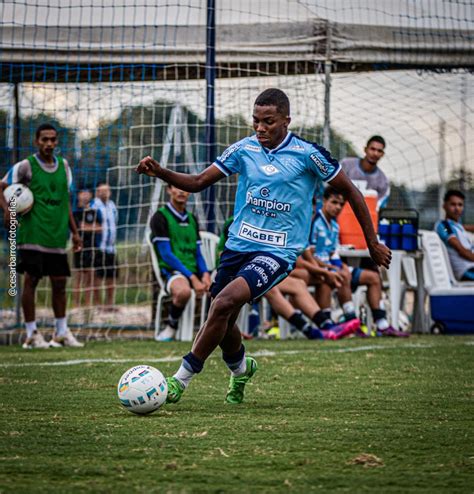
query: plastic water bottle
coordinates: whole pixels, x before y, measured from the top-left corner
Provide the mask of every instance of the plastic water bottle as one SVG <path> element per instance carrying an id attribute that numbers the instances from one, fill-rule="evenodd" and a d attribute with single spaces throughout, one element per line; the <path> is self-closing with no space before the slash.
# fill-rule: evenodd
<path id="1" fill-rule="evenodd" d="M 401 232 L 402 234 L 402 249 L 407 251 L 411 251 L 416 250 L 417 246 L 417 241 L 415 227 L 413 224 L 407 223 L 402 226 Z"/>
<path id="2" fill-rule="evenodd" d="M 400 250 L 402 245 L 401 238 L 402 230 L 402 226 L 398 223 L 392 223 L 390 226 L 390 248 L 394 250 Z"/>
<path id="3" fill-rule="evenodd" d="M 385 244 L 387 247 L 391 248 L 390 237 L 390 225 L 388 221 L 389 220 L 383 219 L 379 222 L 378 231 L 379 237 L 381 242 Z"/>

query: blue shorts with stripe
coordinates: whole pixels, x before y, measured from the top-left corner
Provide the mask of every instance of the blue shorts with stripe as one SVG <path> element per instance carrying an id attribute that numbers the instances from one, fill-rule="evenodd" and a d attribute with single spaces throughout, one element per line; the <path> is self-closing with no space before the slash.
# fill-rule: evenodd
<path id="1" fill-rule="evenodd" d="M 266 292 L 285 278 L 290 272 L 292 268 L 289 263 L 270 253 L 261 251 L 251 252 L 237 252 L 225 248 L 221 256 L 215 280 L 210 289 L 211 296 L 214 298 L 230 283 L 238 277 L 244 278 L 250 288 L 252 302 L 263 296 Z"/>

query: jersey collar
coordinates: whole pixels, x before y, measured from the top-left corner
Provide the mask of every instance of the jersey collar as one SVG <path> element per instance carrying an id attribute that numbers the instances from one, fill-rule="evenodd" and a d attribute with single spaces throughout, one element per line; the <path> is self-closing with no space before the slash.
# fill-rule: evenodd
<path id="1" fill-rule="evenodd" d="M 319 209 L 318 214 L 320 218 L 321 216 L 321 218 L 326 225 L 329 230 L 332 230 L 332 226 L 328 219 L 327 219 L 321 209 L 320 211 Z"/>
<path id="2" fill-rule="evenodd" d="M 187 212 L 185 209 L 184 213 L 181 213 L 175 209 L 171 203 L 172 202 L 167 202 L 166 205 L 168 208 L 172 213 L 173 214 L 182 221 L 185 221 L 187 218 Z"/>
<path id="3" fill-rule="evenodd" d="M 292 132 L 288 132 L 287 136 L 285 138 L 276 148 L 270 149 L 263 146 L 262 147 L 267 154 L 274 154 L 282 149 L 288 145 L 291 140 L 293 136 Z"/>

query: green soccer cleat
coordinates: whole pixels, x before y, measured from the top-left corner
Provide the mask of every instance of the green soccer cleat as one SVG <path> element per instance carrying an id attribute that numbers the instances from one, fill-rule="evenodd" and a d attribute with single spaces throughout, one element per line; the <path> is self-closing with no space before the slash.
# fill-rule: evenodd
<path id="1" fill-rule="evenodd" d="M 245 386 L 250 379 L 254 375 L 258 368 L 257 363 L 252 357 L 246 357 L 246 366 L 247 370 L 245 374 L 237 377 L 231 376 L 230 380 L 229 389 L 226 396 L 226 402 L 230 404 L 239 404 L 243 402 L 244 394 L 244 390 Z"/>
<path id="2" fill-rule="evenodd" d="M 166 401 L 166 403 L 176 403 L 180 400 L 183 393 L 184 393 L 185 387 L 174 377 L 168 377 L 166 379 L 168 387 L 168 391 Z"/>

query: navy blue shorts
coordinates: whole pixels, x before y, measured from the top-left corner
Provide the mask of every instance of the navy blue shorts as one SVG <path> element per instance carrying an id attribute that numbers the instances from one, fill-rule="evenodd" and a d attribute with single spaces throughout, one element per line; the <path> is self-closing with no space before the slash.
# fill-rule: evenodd
<path id="1" fill-rule="evenodd" d="M 270 253 L 261 251 L 251 252 L 237 252 L 225 248 L 221 256 L 220 261 L 215 280 L 211 287 L 210 292 L 213 299 L 231 282 L 238 277 L 243 277 L 249 286 L 251 293 L 251 300 L 254 301 L 260 298 L 269 290 L 285 278 L 291 270 L 289 263 Z"/>

